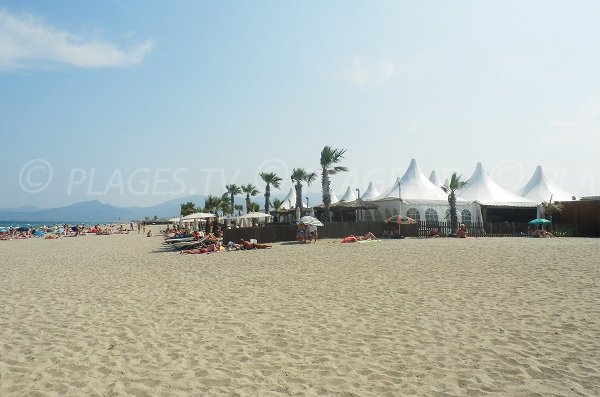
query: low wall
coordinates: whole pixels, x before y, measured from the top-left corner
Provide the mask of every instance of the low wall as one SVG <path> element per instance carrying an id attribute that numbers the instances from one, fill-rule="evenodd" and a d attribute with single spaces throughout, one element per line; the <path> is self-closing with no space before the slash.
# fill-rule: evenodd
<path id="1" fill-rule="evenodd" d="M 287 241 L 296 241 L 297 225 L 293 224 L 280 224 L 272 223 L 264 226 L 232 229 L 225 229 L 223 239 L 225 242 L 232 241 L 236 242 L 243 238 L 244 240 L 255 239 L 261 243 L 265 243 Z M 318 228 L 319 238 L 342 238 L 349 235 L 363 235 L 368 232 L 370 232 L 379 237 L 383 235 L 385 224 L 381 222 L 368 222 L 336 222 L 328 224 Z"/>

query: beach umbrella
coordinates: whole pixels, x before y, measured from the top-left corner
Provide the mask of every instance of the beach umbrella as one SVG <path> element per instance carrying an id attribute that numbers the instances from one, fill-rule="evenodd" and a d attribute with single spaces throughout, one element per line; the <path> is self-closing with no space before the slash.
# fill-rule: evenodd
<path id="1" fill-rule="evenodd" d="M 299 224 L 311 225 L 316 226 L 324 226 L 324 224 L 319 220 L 318 219 L 311 216 L 302 216 L 298 221 Z"/>
<path id="2" fill-rule="evenodd" d="M 263 213 L 257 212 L 251 212 L 244 215 L 240 216 L 241 219 L 254 219 L 252 218 L 258 219 L 267 218 L 272 217 L 270 216 L 272 215 Z"/>
<path id="3" fill-rule="evenodd" d="M 18 232 L 26 232 L 30 230 L 29 228 L 25 227 L 20 227 L 15 230 Z"/>
<path id="4" fill-rule="evenodd" d="M 216 215 L 211 213 L 207 213 L 197 212 L 199 213 L 194 213 L 183 217 L 182 220 L 189 221 L 189 220 L 200 219 L 214 218 L 217 216 Z"/>
<path id="5" fill-rule="evenodd" d="M 406 224 L 413 224 L 417 222 L 412 218 L 398 215 L 394 215 L 386 220 L 386 223 Z"/>
<path id="6" fill-rule="evenodd" d="M 533 220 L 532 220 L 528 222 L 529 224 L 542 225 L 553 223 L 551 221 L 543 218 L 538 218 Z"/>

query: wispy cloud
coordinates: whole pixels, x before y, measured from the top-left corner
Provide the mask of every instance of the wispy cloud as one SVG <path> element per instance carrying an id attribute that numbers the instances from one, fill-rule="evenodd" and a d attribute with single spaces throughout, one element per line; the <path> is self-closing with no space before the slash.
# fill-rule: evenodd
<path id="1" fill-rule="evenodd" d="M 394 74 L 397 69 L 397 65 L 390 60 L 384 59 L 374 62 L 366 61 L 356 56 L 352 61 L 351 65 L 345 70 L 344 75 L 345 79 L 359 86 L 377 86 L 381 85 L 390 79 Z"/>
<path id="2" fill-rule="evenodd" d="M 54 27 L 31 15 L 17 16 L 0 10 L 0 69 L 9 70 L 31 68 L 41 62 L 53 62 L 66 64 L 78 67 L 89 68 L 122 67 L 134 65 L 142 62 L 144 58 L 153 48 L 153 44 L 150 40 L 139 44 L 128 50 L 122 49 L 110 42 L 85 38 Z"/>

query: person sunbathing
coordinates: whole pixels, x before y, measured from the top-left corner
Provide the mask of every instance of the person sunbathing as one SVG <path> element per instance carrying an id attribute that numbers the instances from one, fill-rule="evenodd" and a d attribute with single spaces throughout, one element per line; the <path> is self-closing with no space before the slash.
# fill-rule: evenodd
<path id="1" fill-rule="evenodd" d="M 238 244 L 235 244 L 233 241 L 229 241 L 227 245 L 227 250 L 233 250 L 231 251 L 239 250 L 243 248 L 242 245 Z"/>
<path id="2" fill-rule="evenodd" d="M 267 244 L 253 243 L 242 239 L 241 238 L 240 243 L 245 250 L 258 249 L 263 249 L 272 248 L 272 246 Z"/>
<path id="3" fill-rule="evenodd" d="M 343 239 L 341 243 L 348 243 L 361 241 L 374 240 L 378 240 L 374 234 L 370 232 L 365 233 L 367 234 L 357 236 L 353 235 L 348 236 Z"/>
<path id="4" fill-rule="evenodd" d="M 203 247 L 199 247 L 201 248 L 191 249 L 185 249 L 180 251 L 180 254 L 203 254 L 208 252 L 207 248 Z"/>

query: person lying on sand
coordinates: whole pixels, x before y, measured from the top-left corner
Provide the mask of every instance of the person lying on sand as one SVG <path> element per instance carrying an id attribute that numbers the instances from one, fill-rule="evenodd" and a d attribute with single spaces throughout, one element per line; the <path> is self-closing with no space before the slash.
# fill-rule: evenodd
<path id="1" fill-rule="evenodd" d="M 345 237 L 342 241 L 342 243 L 348 243 L 361 241 L 374 240 L 378 240 L 374 234 L 368 231 L 365 235 L 361 235 L 357 236 L 352 235 Z"/>
<path id="2" fill-rule="evenodd" d="M 252 243 L 241 238 L 240 243 L 245 250 L 256 249 L 263 249 L 272 248 L 272 246 L 267 244 Z"/>
<path id="3" fill-rule="evenodd" d="M 552 233 L 547 231 L 543 229 L 535 229 L 529 228 L 528 230 L 528 234 L 530 237 L 543 238 L 551 238 L 555 237 Z"/>
<path id="4" fill-rule="evenodd" d="M 180 251 L 180 254 L 203 254 L 208 252 L 207 248 L 203 247 L 199 247 L 201 248 L 191 249 L 185 249 Z"/>
<path id="5" fill-rule="evenodd" d="M 211 243 L 205 247 L 201 247 L 194 249 L 181 250 L 179 254 L 197 254 L 212 253 L 216 253 L 220 251 L 221 247 L 220 243 Z"/>
<path id="6" fill-rule="evenodd" d="M 236 251 L 234 250 L 239 250 L 243 248 L 242 245 L 238 244 L 236 244 L 232 241 L 229 241 L 227 245 L 227 250 Z"/>

